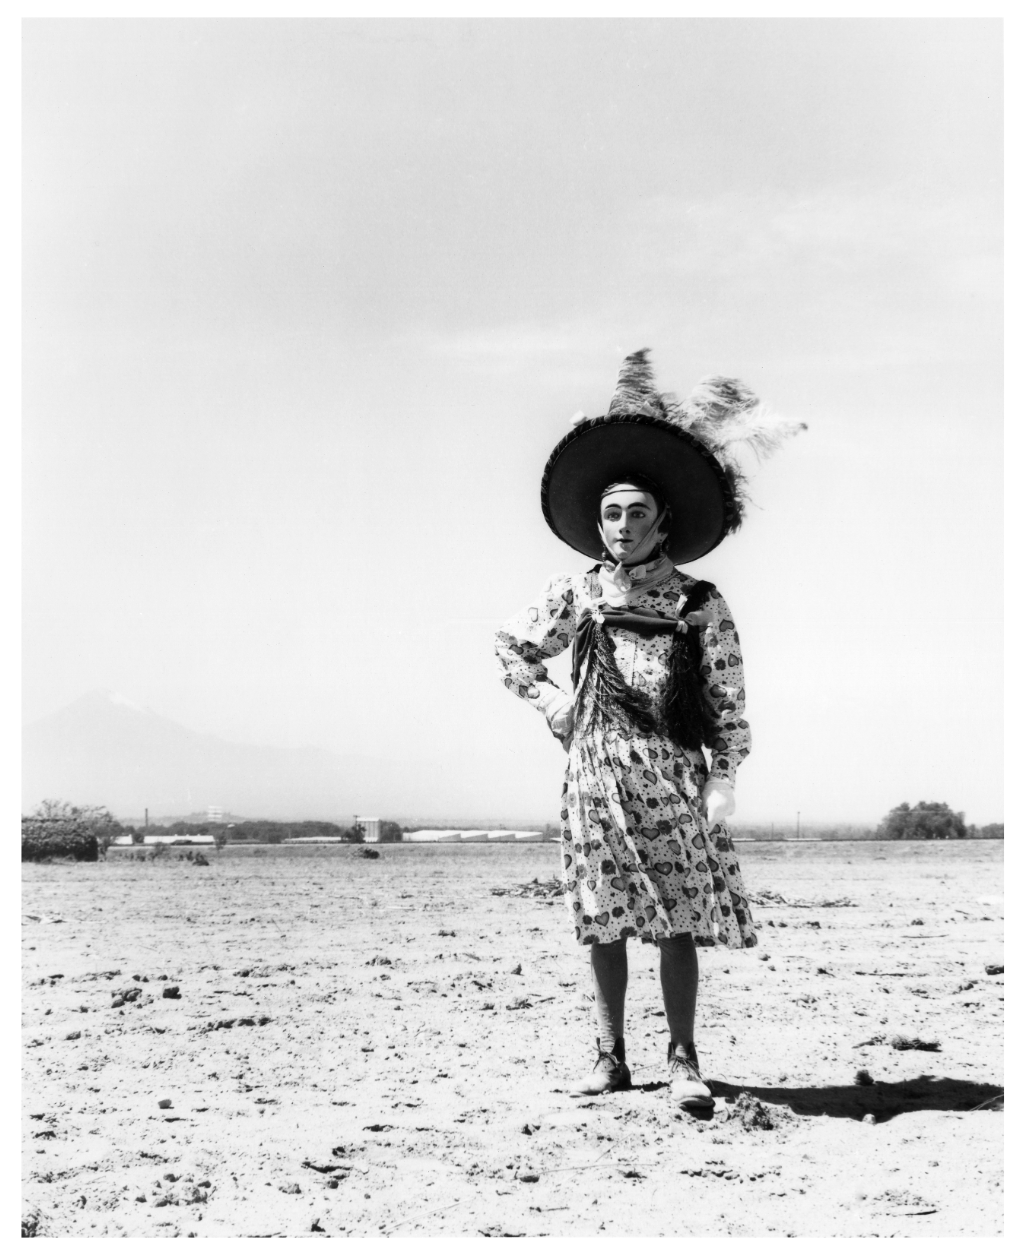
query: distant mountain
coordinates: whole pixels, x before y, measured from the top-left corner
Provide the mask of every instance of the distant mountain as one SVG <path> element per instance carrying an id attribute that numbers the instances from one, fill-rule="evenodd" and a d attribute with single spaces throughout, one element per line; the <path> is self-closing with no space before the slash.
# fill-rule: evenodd
<path id="1" fill-rule="evenodd" d="M 108 806 L 118 817 L 135 817 L 148 808 L 152 817 L 201 811 L 211 804 L 249 817 L 338 820 L 348 825 L 356 813 L 393 818 L 401 813 L 423 813 L 424 799 L 438 794 L 437 770 L 425 763 L 404 762 L 400 770 L 387 760 L 343 756 L 316 748 L 289 749 L 238 744 L 210 735 L 197 733 L 108 692 L 92 692 L 63 709 L 26 727 L 23 733 L 23 812 L 48 798 Z"/>

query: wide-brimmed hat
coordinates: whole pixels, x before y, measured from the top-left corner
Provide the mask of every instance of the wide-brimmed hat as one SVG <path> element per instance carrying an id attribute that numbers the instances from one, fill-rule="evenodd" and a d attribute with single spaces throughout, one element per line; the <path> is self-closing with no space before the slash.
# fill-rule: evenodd
<path id="1" fill-rule="evenodd" d="M 657 486 L 671 513 L 666 550 L 674 565 L 694 560 L 715 548 L 730 530 L 736 509 L 734 493 L 722 467 L 698 440 L 667 420 L 648 416 L 612 417 L 584 420 L 559 442 L 548 460 L 542 483 L 542 508 L 550 529 L 573 548 L 597 559 L 604 553 L 597 526 L 603 490 L 614 482 L 627 482 L 637 475 Z"/>
<path id="2" fill-rule="evenodd" d="M 609 485 L 639 477 L 656 486 L 670 512 L 665 550 L 674 565 L 692 561 L 711 551 L 742 522 L 745 487 L 744 474 L 732 451 L 735 444 L 745 443 L 764 456 L 805 424 L 782 421 L 769 413 L 748 388 L 737 380 L 714 376 L 701 381 L 685 402 L 656 390 L 646 348 L 626 357 L 607 415 L 581 419 L 555 447 L 542 474 L 541 501 L 544 517 L 556 535 L 576 550 L 599 560 L 604 552 L 597 525 L 602 494 Z"/>

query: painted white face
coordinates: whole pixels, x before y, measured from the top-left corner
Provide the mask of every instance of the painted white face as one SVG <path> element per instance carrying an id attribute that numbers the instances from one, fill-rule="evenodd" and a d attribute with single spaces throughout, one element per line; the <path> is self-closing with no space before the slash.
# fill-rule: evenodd
<path id="1" fill-rule="evenodd" d="M 627 561 L 643 547 L 648 547 L 642 542 L 649 536 L 659 511 L 655 500 L 649 493 L 627 488 L 609 493 L 602 499 L 600 518 L 601 533 L 607 550 L 617 561 Z"/>

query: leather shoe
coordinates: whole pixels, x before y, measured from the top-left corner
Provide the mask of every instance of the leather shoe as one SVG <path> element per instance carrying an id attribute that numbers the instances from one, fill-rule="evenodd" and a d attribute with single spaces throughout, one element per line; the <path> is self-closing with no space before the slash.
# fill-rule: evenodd
<path id="1" fill-rule="evenodd" d="M 672 1102 L 685 1109 L 708 1109 L 714 1107 L 714 1099 L 708 1086 L 701 1077 L 695 1045 L 691 1042 L 687 1044 L 669 1044 L 668 1057 L 668 1074 L 671 1085 L 670 1097 Z"/>
<path id="2" fill-rule="evenodd" d="M 600 1095 L 613 1091 L 631 1089 L 631 1074 L 625 1062 L 624 1042 L 621 1038 L 616 1040 L 611 1053 L 602 1050 L 600 1038 L 597 1039 L 598 1057 L 591 1075 L 573 1087 L 570 1094 L 575 1097 Z"/>

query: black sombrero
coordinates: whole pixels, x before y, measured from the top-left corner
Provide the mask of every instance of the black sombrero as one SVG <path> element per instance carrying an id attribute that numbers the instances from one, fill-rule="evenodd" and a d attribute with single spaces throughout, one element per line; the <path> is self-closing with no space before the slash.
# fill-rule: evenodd
<path id="1" fill-rule="evenodd" d="M 597 526 L 603 490 L 612 483 L 640 475 L 658 487 L 671 514 L 666 551 L 674 565 L 693 561 L 715 548 L 735 525 L 738 513 L 734 492 L 725 470 L 705 444 L 669 420 L 651 416 L 639 415 L 584 420 L 559 442 L 549 458 L 542 480 L 541 500 L 544 517 L 556 535 L 575 549 L 598 560 L 604 554 Z"/>
<path id="2" fill-rule="evenodd" d="M 556 445 L 543 472 L 540 499 L 545 520 L 556 535 L 576 550 L 598 560 L 604 555 L 597 524 L 602 493 L 607 486 L 639 475 L 658 487 L 671 514 L 665 551 L 674 565 L 694 561 L 712 550 L 742 522 L 745 485 L 743 472 L 731 449 L 744 442 L 762 456 L 771 452 L 788 436 L 805 427 L 803 423 L 786 422 L 772 416 L 741 381 L 714 376 L 702 380 L 684 402 L 656 390 L 646 348 L 626 357 L 607 416 L 582 420 Z"/>

